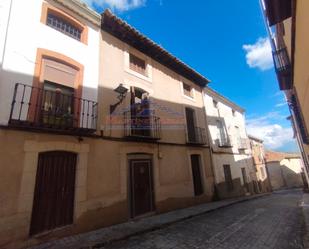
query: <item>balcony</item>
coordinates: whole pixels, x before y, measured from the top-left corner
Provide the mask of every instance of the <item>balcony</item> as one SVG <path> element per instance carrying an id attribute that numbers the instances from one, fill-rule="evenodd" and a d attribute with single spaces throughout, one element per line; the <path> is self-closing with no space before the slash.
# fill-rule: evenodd
<path id="1" fill-rule="evenodd" d="M 248 139 L 244 138 L 238 138 L 237 142 L 238 148 L 239 149 L 248 149 Z"/>
<path id="2" fill-rule="evenodd" d="M 154 115 L 154 111 L 148 111 L 151 112 L 146 114 L 134 115 L 131 111 L 127 111 L 125 112 L 124 113 L 124 137 L 129 138 L 127 139 L 144 140 L 159 140 L 161 137 L 161 125 L 160 118 Z"/>
<path id="3" fill-rule="evenodd" d="M 52 132 L 62 132 L 80 135 L 92 134 L 96 129 L 97 115 L 97 102 L 90 100 L 80 98 L 70 95 L 55 91 L 47 90 L 19 83 L 16 83 L 15 85 L 9 121 L 9 126 L 19 128 L 38 130 L 44 130 Z"/>
<path id="4" fill-rule="evenodd" d="M 188 144 L 203 145 L 207 144 L 206 136 L 206 132 L 205 128 L 197 127 L 195 127 L 188 130 L 187 138 L 187 142 Z"/>
<path id="5" fill-rule="evenodd" d="M 215 144 L 219 147 L 224 148 L 229 148 L 233 147 L 232 145 L 230 136 L 224 136 L 220 134 L 218 134 L 217 137 L 219 137 L 215 140 Z"/>
<path id="6" fill-rule="evenodd" d="M 276 72 L 280 87 L 281 90 L 287 90 L 292 88 L 292 81 L 291 66 L 289 56 L 286 47 L 282 48 L 275 50 L 277 51 L 273 51 L 273 58 Z"/>

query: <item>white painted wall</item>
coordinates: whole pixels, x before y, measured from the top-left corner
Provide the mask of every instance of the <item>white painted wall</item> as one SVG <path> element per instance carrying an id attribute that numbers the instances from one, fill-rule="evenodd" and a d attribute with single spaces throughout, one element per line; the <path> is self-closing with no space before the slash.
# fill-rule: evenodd
<path id="1" fill-rule="evenodd" d="M 230 165 L 231 172 L 232 176 L 232 179 L 241 178 L 241 182 L 242 186 L 244 184 L 241 171 L 241 167 L 246 169 L 247 178 L 248 182 L 249 182 L 256 179 L 255 177 L 255 173 L 252 167 L 252 162 L 251 158 L 246 155 L 242 155 L 222 154 L 213 154 L 213 160 L 215 167 L 214 166 L 216 182 L 218 184 L 225 181 L 225 179 L 223 165 L 227 164 Z"/>
<path id="2" fill-rule="evenodd" d="M 100 28 L 84 20 L 88 27 L 88 46 L 40 22 L 42 6 L 43 0 L 31 0 L 31 8 L 28 1 L 22 0 L 13 0 L 7 36 L 7 42 L 4 51 L 4 55 L 0 77 L 0 124 L 7 124 L 9 118 L 9 114 L 13 93 L 14 84 L 18 82 L 31 85 L 34 71 L 37 48 L 43 48 L 57 52 L 69 57 L 84 65 L 83 94 L 83 98 L 97 101 L 97 93 L 99 73 L 99 50 Z M 2 0 L 4 7 L 0 9 L 0 21 L 1 25 L 0 30 L 1 34 L 5 27 L 1 24 L 6 22 L 5 16 L 8 16 L 9 6 L 9 0 Z M 1 36 L 0 41 L 0 56 L 3 46 L 3 37 Z M 54 6 L 62 6 L 55 3 Z"/>
<path id="3" fill-rule="evenodd" d="M 9 15 L 10 11 L 11 0 L 0 0 L 0 40 L 0 65 L 2 65 L 3 55 L 6 37 L 7 28 L 8 24 Z"/>
<path id="4" fill-rule="evenodd" d="M 245 127 L 245 118 L 243 113 L 238 110 L 234 109 L 235 113 L 234 117 L 232 113 L 233 108 L 225 103 L 221 102 L 220 99 L 213 96 L 206 92 L 204 96 L 204 100 L 207 118 L 209 130 L 212 142 L 213 148 L 218 149 L 216 145 L 215 141 L 218 137 L 218 130 L 215 124 L 215 120 L 224 120 L 224 121 L 228 135 L 230 136 L 233 147 L 232 149 L 234 153 L 238 153 L 237 131 L 235 127 L 239 127 L 240 137 L 246 139 L 248 139 Z M 218 104 L 216 109 L 213 104 L 213 100 L 217 100 Z"/>
<path id="5" fill-rule="evenodd" d="M 210 90 L 205 89 L 204 94 L 204 101 L 211 144 L 213 152 L 213 160 L 216 182 L 217 183 L 225 181 L 223 167 L 224 164 L 229 164 L 230 166 L 233 179 L 240 178 L 243 185 L 241 168 L 245 168 L 246 170 L 248 182 L 252 180 L 256 180 L 256 175 L 252 159 L 252 153 L 250 147 L 245 125 L 245 117 L 242 109 L 234 104 L 229 104 L 229 101 L 218 95 Z M 216 120 L 222 120 L 225 124 L 227 133 L 231 140 L 232 146 L 231 148 L 219 148 L 215 140 L 218 138 L 218 129 L 216 125 Z M 239 136 L 244 139 L 247 139 L 248 143 L 246 150 L 239 150 L 238 141 Z M 217 108 L 214 107 L 213 100 L 217 101 Z M 236 125 L 239 129 L 239 135 L 236 127 Z M 236 111 L 234 116 L 232 110 Z"/>

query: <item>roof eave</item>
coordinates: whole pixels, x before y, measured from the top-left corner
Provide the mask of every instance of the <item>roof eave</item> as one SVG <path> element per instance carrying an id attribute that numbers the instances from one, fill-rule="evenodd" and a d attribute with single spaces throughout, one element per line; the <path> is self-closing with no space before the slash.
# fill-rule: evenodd
<path id="1" fill-rule="evenodd" d="M 150 39 L 145 36 L 125 22 L 116 16 L 107 8 L 102 14 L 101 29 L 126 43 L 150 57 L 165 66 L 196 84 L 202 87 L 206 87 L 210 80 L 200 74 L 180 60 L 174 56 L 157 44 Z"/>

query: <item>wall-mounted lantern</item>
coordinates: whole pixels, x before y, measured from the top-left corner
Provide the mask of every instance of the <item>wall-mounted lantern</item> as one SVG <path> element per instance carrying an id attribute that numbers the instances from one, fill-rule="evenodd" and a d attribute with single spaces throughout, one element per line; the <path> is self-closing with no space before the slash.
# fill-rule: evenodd
<path id="1" fill-rule="evenodd" d="M 129 89 L 124 85 L 123 84 L 119 84 L 119 86 L 117 86 L 114 90 L 114 92 L 118 93 L 118 96 L 117 97 L 119 101 L 116 103 L 112 105 L 110 105 L 110 114 L 112 114 L 118 105 L 122 103 L 123 99 L 124 100 Z"/>

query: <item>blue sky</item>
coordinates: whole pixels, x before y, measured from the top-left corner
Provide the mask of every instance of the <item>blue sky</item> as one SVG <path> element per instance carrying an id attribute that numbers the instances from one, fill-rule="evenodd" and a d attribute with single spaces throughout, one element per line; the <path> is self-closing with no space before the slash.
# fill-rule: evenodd
<path id="1" fill-rule="evenodd" d="M 290 151 L 296 151 L 297 147 L 292 137 L 293 133 L 289 121 L 285 118 L 290 115 L 283 96 L 279 90 L 272 62 L 270 48 L 258 0 L 245 1 L 241 0 L 193 0 L 189 2 L 182 0 L 83 0 L 100 13 L 107 7 L 111 8 L 113 12 L 160 45 L 211 80 L 210 86 L 225 96 L 246 109 L 247 127 L 248 133 L 262 138 L 267 148 L 275 150 Z"/>

